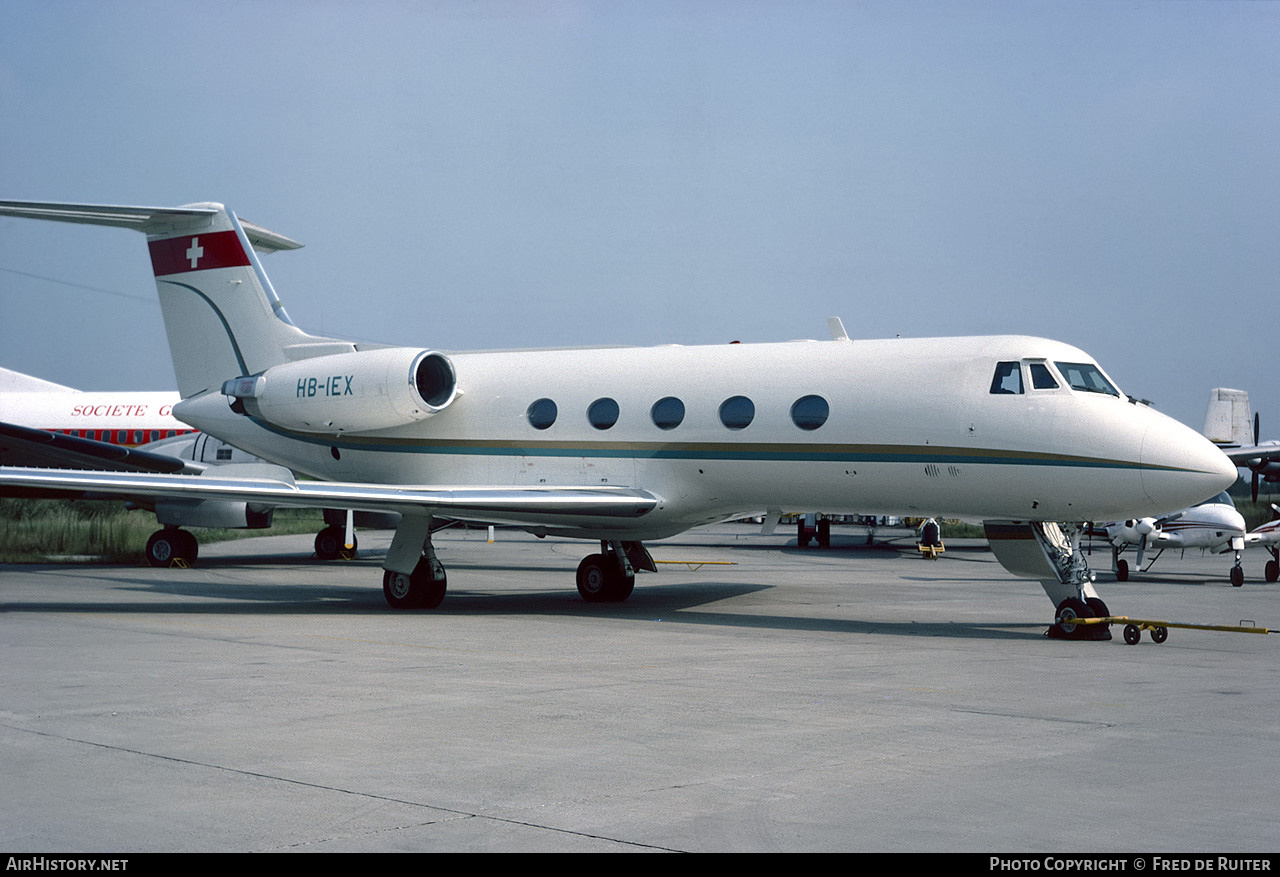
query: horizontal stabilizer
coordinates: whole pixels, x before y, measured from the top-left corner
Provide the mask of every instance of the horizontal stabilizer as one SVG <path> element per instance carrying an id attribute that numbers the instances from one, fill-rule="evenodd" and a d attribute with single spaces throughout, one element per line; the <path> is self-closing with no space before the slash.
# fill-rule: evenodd
<path id="1" fill-rule="evenodd" d="M 215 215 L 217 208 L 194 205 L 188 207 L 170 208 L 112 205 L 75 204 L 71 203 L 0 200 L 0 215 L 65 222 L 128 228 L 146 232 L 152 227 L 160 224 L 197 217 Z"/>
<path id="2" fill-rule="evenodd" d="M 215 216 L 221 209 L 221 205 L 196 204 L 179 207 L 156 207 L 0 200 L 0 216 L 7 216 L 134 229 L 148 234 L 164 231 L 176 224 L 198 218 Z M 298 249 L 304 244 L 241 219 L 240 224 L 254 249 L 263 252 Z"/>

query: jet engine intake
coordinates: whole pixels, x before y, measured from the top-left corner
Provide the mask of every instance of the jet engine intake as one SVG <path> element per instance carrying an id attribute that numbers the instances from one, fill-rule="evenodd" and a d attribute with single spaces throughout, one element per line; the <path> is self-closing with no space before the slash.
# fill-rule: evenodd
<path id="1" fill-rule="evenodd" d="M 450 405 L 458 394 L 456 376 L 451 360 L 439 352 L 411 348 L 390 348 L 326 355 L 278 365 L 256 375 L 236 378 L 225 382 L 221 392 L 232 399 L 233 410 L 286 429 L 328 433 L 363 433 L 406 425 L 434 415 Z"/>

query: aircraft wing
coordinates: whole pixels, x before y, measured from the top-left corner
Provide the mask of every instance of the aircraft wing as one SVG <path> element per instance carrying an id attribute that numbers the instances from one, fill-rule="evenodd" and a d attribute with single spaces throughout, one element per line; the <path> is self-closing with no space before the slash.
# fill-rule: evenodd
<path id="1" fill-rule="evenodd" d="M 1259 481 L 1264 479 L 1268 482 L 1280 481 L 1280 441 L 1269 441 L 1246 446 L 1230 447 L 1220 447 L 1221 451 L 1238 467 L 1251 469 L 1251 494 L 1255 504 L 1258 497 Z M 1255 426 L 1255 443 L 1256 441 L 1256 424 Z"/>
<path id="2" fill-rule="evenodd" d="M 1253 461 L 1267 462 L 1280 460 L 1280 442 L 1269 441 L 1265 443 L 1250 446 L 1232 447 L 1223 447 L 1222 452 L 1237 465 L 1243 467 L 1250 467 Z"/>
<path id="3" fill-rule="evenodd" d="M 53 467 L 82 470 L 170 473 L 185 472 L 193 474 L 203 470 L 205 466 L 171 456 L 53 432 L 0 422 L 0 466 Z"/>
<path id="4" fill-rule="evenodd" d="M 306 481 L 296 481 L 288 468 L 266 464 L 233 464 L 211 467 L 200 476 L 149 472 L 101 472 L 0 466 L 0 491 L 16 488 L 32 490 L 204 500 L 242 501 L 261 507 L 330 507 L 446 517 L 457 520 L 530 526 L 608 526 L 610 522 L 624 523 L 641 517 L 658 505 L 660 498 L 644 490 L 606 486 L 559 487 L 497 486 L 432 486 Z"/>

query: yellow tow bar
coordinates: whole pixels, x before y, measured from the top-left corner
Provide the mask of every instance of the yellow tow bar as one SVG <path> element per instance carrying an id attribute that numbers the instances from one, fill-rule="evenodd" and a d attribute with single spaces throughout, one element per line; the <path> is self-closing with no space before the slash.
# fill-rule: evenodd
<path id="1" fill-rule="evenodd" d="M 655 560 L 654 564 L 660 564 L 683 565 L 692 571 L 695 571 L 703 566 L 712 565 L 737 565 L 738 562 L 718 560 Z"/>
<path id="2" fill-rule="evenodd" d="M 1269 628 L 1256 626 L 1252 621 L 1244 621 L 1239 625 L 1214 625 L 1170 622 L 1160 620 L 1136 619 L 1126 616 L 1107 616 L 1098 618 L 1074 618 L 1070 623 L 1080 625 L 1113 624 L 1124 624 L 1124 638 L 1127 643 L 1133 645 L 1139 643 L 1143 629 L 1149 631 L 1151 639 L 1156 643 L 1163 643 L 1167 638 L 1169 628 L 1175 628 L 1261 634 L 1268 634 L 1272 632 Z"/>

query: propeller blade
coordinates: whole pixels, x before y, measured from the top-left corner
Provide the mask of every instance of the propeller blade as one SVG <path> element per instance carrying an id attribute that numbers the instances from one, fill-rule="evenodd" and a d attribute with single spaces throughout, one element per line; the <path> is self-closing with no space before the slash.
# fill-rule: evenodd
<path id="1" fill-rule="evenodd" d="M 1147 536 L 1143 535 L 1138 545 L 1136 562 L 1138 571 L 1141 571 L 1145 549 L 1147 541 Z"/>
<path id="2" fill-rule="evenodd" d="M 1259 489 L 1259 474 L 1256 469 L 1252 471 L 1251 484 L 1251 489 L 1252 503 L 1256 505 Z M 1260 430 L 1260 423 L 1259 412 L 1254 412 L 1253 435 L 1253 443 L 1255 447 L 1259 444 Z"/>

